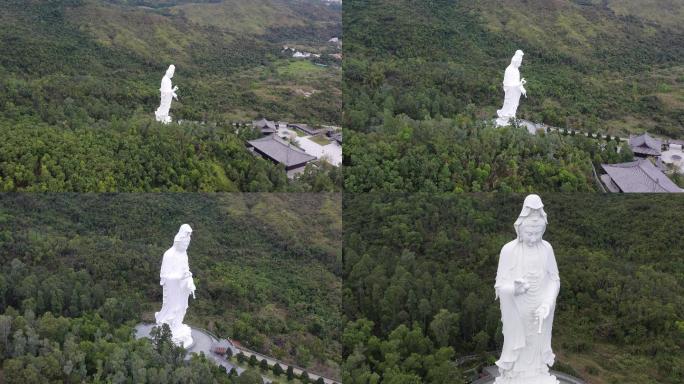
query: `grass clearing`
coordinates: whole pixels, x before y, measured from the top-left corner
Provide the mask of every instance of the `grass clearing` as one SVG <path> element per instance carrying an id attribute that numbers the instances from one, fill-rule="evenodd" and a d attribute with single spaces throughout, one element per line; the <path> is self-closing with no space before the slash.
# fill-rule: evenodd
<path id="1" fill-rule="evenodd" d="M 318 135 L 310 137 L 310 140 L 320 145 L 324 146 L 330 144 L 330 140 L 326 137 L 323 135 Z"/>
<path id="2" fill-rule="evenodd" d="M 318 74 L 326 69 L 323 67 L 317 66 L 307 60 L 298 60 L 294 61 L 291 61 L 284 66 L 278 68 L 277 71 L 279 75 L 284 76 L 289 76 L 297 78 L 309 76 L 313 74 Z"/>

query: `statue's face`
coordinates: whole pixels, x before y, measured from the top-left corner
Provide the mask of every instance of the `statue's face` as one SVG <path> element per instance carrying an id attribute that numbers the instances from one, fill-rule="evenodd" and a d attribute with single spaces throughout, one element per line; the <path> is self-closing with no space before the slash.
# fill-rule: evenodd
<path id="1" fill-rule="evenodd" d="M 174 77 L 175 69 L 171 67 L 167 70 L 166 75 L 170 78 Z"/>
<path id="2" fill-rule="evenodd" d="M 541 214 L 539 210 L 534 210 L 522 222 L 520 230 L 520 234 L 522 241 L 528 245 L 532 245 L 540 242 L 544 233 L 546 224 L 544 219 Z"/>
<path id="3" fill-rule="evenodd" d="M 522 62 L 522 60 L 515 59 L 517 60 L 513 60 L 512 62 L 515 67 L 518 68 L 521 66 Z"/>
<path id="4" fill-rule="evenodd" d="M 190 243 L 190 234 L 188 234 L 188 239 L 186 240 L 178 241 L 174 242 L 174 246 L 178 251 L 183 252 L 187 251 L 188 248 Z"/>

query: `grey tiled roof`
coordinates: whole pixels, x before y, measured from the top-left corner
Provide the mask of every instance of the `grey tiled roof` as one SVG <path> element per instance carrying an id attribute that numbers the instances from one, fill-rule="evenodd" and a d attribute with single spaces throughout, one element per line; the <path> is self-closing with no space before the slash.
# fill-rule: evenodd
<path id="1" fill-rule="evenodd" d="M 330 136 L 331 138 L 341 144 L 343 140 L 342 133 L 343 132 L 338 132 L 340 133 L 335 133 Z"/>
<path id="2" fill-rule="evenodd" d="M 600 175 L 600 179 L 608 190 L 611 192 L 615 193 L 619 193 L 620 191 L 619 187 L 613 182 L 612 178 L 608 174 Z"/>
<path id="3" fill-rule="evenodd" d="M 674 193 L 680 193 L 684 191 L 680 188 L 672 181 L 650 161 L 646 159 L 641 159 L 631 162 L 616 164 L 602 164 L 602 168 L 606 171 L 612 182 L 619 187 L 622 192 L 653 193 L 659 192 Z"/>
<path id="4" fill-rule="evenodd" d="M 284 164 L 287 167 L 302 164 L 316 159 L 316 157 L 307 154 L 300 149 L 292 145 L 290 145 L 275 135 L 273 135 L 258 139 L 249 141 L 248 144 L 278 163 Z"/>
<path id="5" fill-rule="evenodd" d="M 257 128 L 261 129 L 263 133 L 264 132 L 275 132 L 276 130 L 276 126 L 274 122 L 272 121 L 266 120 L 265 118 L 261 118 L 263 119 L 257 121 L 253 121 L 253 125 Z"/>
<path id="6" fill-rule="evenodd" d="M 310 135 L 315 135 L 320 133 L 324 131 L 325 130 L 313 128 L 306 124 L 288 124 L 289 127 L 293 128 L 298 129 Z"/>
<path id="7" fill-rule="evenodd" d="M 630 148 L 631 146 L 633 152 L 648 155 L 657 156 L 661 155 L 662 141 L 652 137 L 646 133 L 639 136 L 631 137 L 629 140 Z"/>

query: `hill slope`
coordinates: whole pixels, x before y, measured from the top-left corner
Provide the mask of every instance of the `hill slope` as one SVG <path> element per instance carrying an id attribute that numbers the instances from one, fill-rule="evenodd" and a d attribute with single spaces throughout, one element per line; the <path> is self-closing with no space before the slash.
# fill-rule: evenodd
<path id="1" fill-rule="evenodd" d="M 142 320 L 151 321 L 162 300 L 158 279 L 162 253 L 170 246 L 180 223 L 189 223 L 195 232 L 188 253 L 197 288 L 197 300 L 191 300 L 186 322 L 238 340 L 245 346 L 332 376 L 339 375 L 340 279 L 341 204 L 339 195 L 327 194 L 105 194 L 55 195 L 8 194 L 0 196 L 0 246 L 3 266 L 0 270 L 0 313 L 17 310 L 23 315 L 28 311 L 39 317 L 47 312 L 78 321 L 95 321 L 101 324 L 87 330 L 91 336 L 99 327 L 102 336 L 123 324 L 130 325 Z M 0 340 L 0 361 L 25 354 L 15 352 Z M 89 363 L 83 373 L 92 378 L 96 372 L 95 355 L 87 355 Z M 26 350 L 26 354 L 36 356 L 39 352 Z M 15 323 L 12 334 L 22 326 Z"/>
<path id="2" fill-rule="evenodd" d="M 468 383 L 481 367 L 493 364 L 501 350 L 502 340 L 499 305 L 494 296 L 494 283 L 500 248 L 515 237 L 513 225 L 525 195 L 493 194 L 376 194 L 349 195 L 343 206 L 345 262 L 343 280 L 344 314 L 349 321 L 342 336 L 344 358 L 343 379 L 344 383 L 391 382 L 438 384 Z M 560 270 L 561 284 L 554 325 L 553 347 L 558 359 L 555 368 L 582 377 L 589 383 L 680 383 L 683 377 L 684 307 L 684 239 L 674 227 L 680 220 L 678 213 L 684 201 L 681 197 L 647 195 L 541 194 L 550 221 L 544 238 L 552 244 Z M 462 364 L 453 363 L 470 354 L 476 356 Z"/>
<path id="3" fill-rule="evenodd" d="M 528 81 L 528 98 L 521 103 L 520 116 L 554 125 L 615 134 L 645 130 L 675 138 L 684 138 L 684 32 L 676 17 L 684 8 L 681 2 L 669 1 L 661 8 L 661 2 L 621 1 L 518 0 L 506 1 L 437 0 L 420 2 L 407 1 L 344 2 L 345 54 L 345 123 L 353 129 L 365 130 L 380 123 L 384 111 L 394 114 L 405 113 L 414 118 L 442 116 L 452 117 L 472 104 L 483 118 L 493 117 L 502 100 L 501 82 L 504 70 L 517 48 L 526 52 L 521 73 Z"/>
<path id="4" fill-rule="evenodd" d="M 28 114 L 35 113 L 49 121 L 61 120 L 60 106 L 67 97 L 75 101 L 75 107 L 93 120 L 128 117 L 140 108 L 150 113 L 157 107 L 159 83 L 168 64 L 175 63 L 177 71 L 174 81 L 180 88 L 179 101 L 172 110 L 177 119 L 215 121 L 227 118 L 253 118 L 259 114 L 280 115 L 284 119 L 303 119 L 307 121 L 335 123 L 339 117 L 339 103 L 332 98 L 339 86 L 339 69 L 331 68 L 316 80 L 324 83 L 320 93 L 309 100 L 288 100 L 283 92 L 260 95 L 259 90 L 269 91 L 269 86 L 296 86 L 298 82 L 276 77 L 277 69 L 289 60 L 280 54 L 281 43 L 308 42 L 324 49 L 329 38 L 340 33 L 340 15 L 331 6 L 306 7 L 307 2 L 267 1 L 233 1 L 217 3 L 189 3 L 157 9 L 92 0 L 61 0 L 47 3 L 36 1 L 27 6 L 25 2 L 11 1 L 0 19 L 0 46 L 6 54 L 0 60 L 0 78 L 5 84 L 29 88 L 27 92 L 9 92 L 3 101 Z M 69 125 L 79 125 L 80 121 L 68 121 Z"/>
<path id="5" fill-rule="evenodd" d="M 122 157 L 121 145 L 112 144 L 111 136 L 118 136 L 122 142 L 137 142 L 140 138 L 134 131 L 150 129 L 192 131 L 190 127 L 162 127 L 155 123 L 153 113 L 159 102 L 159 83 L 168 65 L 174 62 L 177 68 L 173 81 L 179 88 L 179 101 L 173 104 L 171 113 L 175 121 L 186 120 L 218 125 L 225 141 L 207 136 L 189 137 L 195 148 L 224 146 L 226 140 L 238 144 L 246 138 L 229 125 L 236 120 L 247 121 L 263 116 L 276 120 L 337 124 L 340 117 L 340 67 L 335 65 L 322 67 L 311 64 L 292 74 L 286 71 L 296 61 L 281 51 L 282 45 L 298 43 L 324 54 L 335 50 L 326 40 L 341 31 L 339 9 L 305 1 L 147 2 L 114 2 L 95 0 L 62 0 L 48 1 L 6 1 L 0 21 L 0 129 L 10 135 L 14 151 L 3 152 L 1 179 L 5 185 L 4 190 L 43 189 L 40 185 L 23 186 L 25 177 L 14 171 L 18 168 L 41 170 L 41 162 L 28 159 L 36 158 L 35 141 L 29 141 L 35 131 L 64 132 L 76 157 L 67 158 L 58 145 L 44 145 L 37 158 L 48 152 L 53 161 L 79 164 L 95 169 L 86 155 L 90 134 L 101 137 L 99 161 L 106 168 L 116 168 Z M 264 186 L 262 182 L 276 175 L 277 168 L 251 156 L 241 144 L 222 152 L 224 172 L 230 174 L 232 168 L 242 168 L 247 185 L 241 183 L 242 176 L 228 176 L 231 182 L 213 190 L 278 190 Z M 120 191 L 170 189 L 155 183 L 141 183 L 125 186 L 120 183 L 112 189 Z M 103 174 L 90 185 L 110 183 L 105 179 L 125 177 L 120 174 Z M 209 12 L 217 17 L 214 24 L 199 23 Z M 168 169 L 157 166 L 146 170 L 154 174 L 167 174 Z M 155 163 L 153 152 L 137 160 L 141 163 Z M 50 190 L 98 191 L 92 187 L 67 189 Z M 297 92 L 302 90 L 315 91 L 308 99 Z M 198 191 L 203 189 L 183 186 L 183 190 Z M 80 184 L 78 180 L 66 180 L 72 185 Z M 313 172 L 326 179 L 325 172 Z M 16 188 L 7 188 L 10 181 Z"/>

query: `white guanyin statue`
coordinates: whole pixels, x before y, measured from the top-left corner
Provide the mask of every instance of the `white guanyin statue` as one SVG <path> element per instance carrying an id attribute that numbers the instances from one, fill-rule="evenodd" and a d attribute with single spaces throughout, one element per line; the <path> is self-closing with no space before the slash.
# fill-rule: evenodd
<path id="1" fill-rule="evenodd" d="M 526 96 L 526 90 L 524 87 L 526 80 L 520 76 L 519 67 L 521 66 L 524 53 L 520 50 L 517 50 L 511 61 L 511 64 L 506 68 L 504 77 L 503 86 L 505 94 L 504 106 L 497 112 L 496 126 L 506 126 L 510 125 L 510 120 L 515 119 L 521 95 Z"/>
<path id="2" fill-rule="evenodd" d="M 540 197 L 533 194 L 526 197 L 522 210 L 514 225 L 518 238 L 506 244 L 501 250 L 495 285 L 496 295 L 500 302 L 501 316 L 503 326 L 504 344 L 500 359 L 496 363 L 500 372 L 494 384 L 558 384 L 557 378 L 549 373 L 549 367 L 553 365 L 555 357 L 551 347 L 552 327 L 556 301 L 560 288 L 560 278 L 553 250 L 550 244 L 542 239 L 547 223 L 547 217 Z"/>
<path id="3" fill-rule="evenodd" d="M 176 92 L 179 88 L 176 86 L 172 86 L 172 81 L 175 71 L 175 67 L 172 63 L 167 70 L 161 82 L 160 93 L 161 91 L 161 99 L 159 108 L 155 112 L 156 121 L 166 124 L 170 123 L 172 120 L 169 114 L 172 101 L 172 99 L 178 100 Z"/>
<path id="4" fill-rule="evenodd" d="M 188 297 L 191 293 L 194 299 L 196 288 L 189 268 L 187 250 L 190 244 L 192 229 L 188 224 L 182 224 L 175 238 L 173 246 L 164 253 L 160 274 L 160 284 L 163 288 L 163 304 L 161 310 L 155 313 L 156 325 L 168 324 L 172 333 L 174 343 L 188 349 L 193 343 L 190 327 L 182 323 L 188 307 Z"/>

